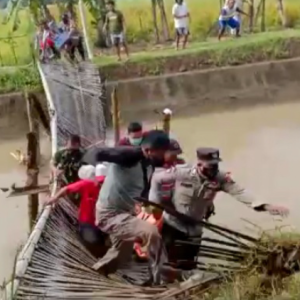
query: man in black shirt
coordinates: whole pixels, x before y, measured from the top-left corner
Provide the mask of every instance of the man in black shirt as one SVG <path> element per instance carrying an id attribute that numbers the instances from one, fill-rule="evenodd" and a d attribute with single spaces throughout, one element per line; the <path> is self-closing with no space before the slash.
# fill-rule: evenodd
<path id="1" fill-rule="evenodd" d="M 149 252 L 149 261 L 152 277 L 155 283 L 160 283 L 160 275 L 162 267 L 167 261 L 167 255 L 160 234 L 155 226 L 143 220 L 139 219 L 135 216 L 135 207 L 136 203 L 135 198 L 148 194 L 150 174 L 147 171 L 148 167 L 163 166 L 165 153 L 169 150 L 170 142 L 168 135 L 162 131 L 158 130 L 153 130 L 148 132 L 147 136 L 143 141 L 141 147 L 130 147 L 101 148 L 89 153 L 84 157 L 84 161 L 89 164 L 95 164 L 106 161 L 111 163 L 104 183 L 102 187 L 96 207 L 96 222 L 100 230 L 110 235 L 112 243 L 112 247 L 108 250 L 107 254 L 94 265 L 92 269 L 100 270 L 106 274 L 114 272 L 119 265 L 130 260 L 132 254 L 134 242 L 138 242 L 147 247 Z"/>

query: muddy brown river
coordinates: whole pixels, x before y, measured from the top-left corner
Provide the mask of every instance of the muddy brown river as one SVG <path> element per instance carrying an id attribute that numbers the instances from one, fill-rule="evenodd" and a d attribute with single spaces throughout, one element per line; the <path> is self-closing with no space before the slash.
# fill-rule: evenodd
<path id="1" fill-rule="evenodd" d="M 172 120 L 172 131 L 184 148 L 186 158 L 192 162 L 195 157 L 195 148 L 201 146 L 211 146 L 220 148 L 221 154 L 223 159 L 222 168 L 231 172 L 234 179 L 249 189 L 258 199 L 262 199 L 271 203 L 280 203 L 290 207 L 291 215 L 283 221 L 278 218 L 273 218 L 265 213 L 255 213 L 229 196 L 220 194 L 216 200 L 217 215 L 213 217 L 212 221 L 227 225 L 231 228 L 248 231 L 250 226 L 242 219 L 246 219 L 265 228 L 271 228 L 288 224 L 300 229 L 299 211 L 300 207 L 300 183 L 299 179 L 300 157 L 300 104 L 286 104 L 273 106 L 264 106 L 229 112 L 201 115 L 194 117 Z M 10 276 L 16 251 L 26 240 L 28 231 L 27 202 L 24 198 L 12 198 L 6 199 L 4 194 L 0 194 L 0 281 Z M 0 178 L 1 186 L 8 186 L 15 182 L 21 184 L 24 179 L 24 171 L 8 153 L 13 150 L 26 147 L 23 140 L 8 141 L 1 141 L 0 148 Z"/>

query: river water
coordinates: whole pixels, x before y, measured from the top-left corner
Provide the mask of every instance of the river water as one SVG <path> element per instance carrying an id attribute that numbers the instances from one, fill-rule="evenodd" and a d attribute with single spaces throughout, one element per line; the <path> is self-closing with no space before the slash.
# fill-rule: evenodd
<path id="1" fill-rule="evenodd" d="M 0 283 L 9 278 L 13 269 L 13 265 L 17 252 L 26 241 L 28 234 L 29 227 L 28 212 L 28 206 L 27 197 L 6 198 L 7 194 L 0 191 L 0 273 Z M 8 140 L 1 139 L 0 148 L 0 187 L 9 187 L 14 183 L 18 186 L 24 186 L 26 180 L 25 167 L 20 165 L 9 153 L 18 149 L 19 149 L 26 154 L 26 138 Z M 46 164 L 47 159 L 49 159 L 50 151 L 49 141 L 46 139 L 42 139 L 41 148 L 44 155 L 42 161 L 41 174 L 45 174 Z M 40 177 L 41 182 L 48 179 L 42 175 Z M 25 137 L 26 132 L 24 132 Z"/>
<path id="2" fill-rule="evenodd" d="M 300 220 L 298 213 L 300 206 L 300 185 L 299 180 L 300 154 L 300 104 L 285 104 L 273 106 L 264 106 L 235 111 L 201 115 L 194 117 L 172 120 L 172 131 L 182 145 L 186 157 L 190 161 L 194 160 L 196 147 L 205 146 L 219 147 L 223 159 L 222 168 L 231 172 L 234 179 L 249 189 L 260 200 L 262 199 L 272 203 L 280 203 L 290 207 L 291 215 L 283 222 L 278 218 L 273 218 L 265 213 L 257 213 L 239 203 L 227 195 L 219 195 L 216 200 L 217 215 L 213 217 L 213 221 L 227 225 L 233 229 L 244 230 L 249 230 L 249 224 L 241 219 L 246 219 L 265 228 L 273 228 L 287 223 L 300 229 Z M 27 239 L 28 223 L 26 198 L 12 198 L 6 199 L 4 195 L 0 193 L 0 281 L 9 276 L 11 272 L 15 255 L 18 248 Z M 20 185 L 24 179 L 24 171 L 8 153 L 12 150 L 25 147 L 25 140 L 14 140 L 0 143 L 0 178 L 1 186 L 8 186 L 15 182 Z M 49 144 L 43 147 L 49 152 Z"/>

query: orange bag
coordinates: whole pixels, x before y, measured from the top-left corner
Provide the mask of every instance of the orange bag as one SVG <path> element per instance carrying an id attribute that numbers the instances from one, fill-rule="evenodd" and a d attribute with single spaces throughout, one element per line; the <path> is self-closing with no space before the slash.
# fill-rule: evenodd
<path id="1" fill-rule="evenodd" d="M 160 219 L 156 219 L 153 215 L 145 212 L 140 212 L 137 217 L 150 223 L 151 224 L 156 225 L 160 233 L 161 229 L 162 231 L 163 219 L 162 215 Z M 141 258 L 146 259 L 147 257 L 147 251 L 143 250 L 141 244 L 137 243 L 134 244 L 134 249 L 137 255 Z"/>

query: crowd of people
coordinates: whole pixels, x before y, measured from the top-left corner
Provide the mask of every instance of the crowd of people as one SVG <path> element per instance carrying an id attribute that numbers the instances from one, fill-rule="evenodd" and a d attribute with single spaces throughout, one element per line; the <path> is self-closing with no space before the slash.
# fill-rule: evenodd
<path id="1" fill-rule="evenodd" d="M 143 131 L 142 123 L 134 122 L 128 125 L 128 135 L 120 140 L 119 145 L 112 147 L 105 147 L 84 151 L 80 148 L 80 137 L 71 136 L 65 149 L 61 150 L 55 155 L 52 166 L 53 176 L 63 178 L 63 187 L 51 198 L 47 201 L 48 206 L 57 203 L 63 196 L 79 192 L 79 234 L 86 246 L 94 249 L 101 248 L 109 237 L 111 246 L 106 253 L 96 254 L 100 260 L 92 267 L 106 276 L 116 271 L 121 264 L 134 258 L 133 252 L 137 258 L 148 261 L 151 275 L 151 284 L 159 284 L 177 279 L 184 279 L 191 274 L 191 264 L 187 267 L 179 264 L 180 261 L 196 262 L 203 229 L 198 221 L 207 220 L 214 211 L 214 200 L 217 193 L 222 191 L 229 194 L 242 203 L 258 212 L 264 211 L 277 215 L 288 215 L 288 208 L 269 204 L 263 201 L 258 201 L 248 194 L 246 190 L 233 180 L 230 174 L 219 169 L 221 158 L 218 149 L 203 147 L 196 149 L 195 164 L 189 164 L 181 157 L 183 150 L 177 141 L 161 130 Z M 192 237 L 199 237 L 199 243 L 189 247 L 189 251 L 174 245 L 176 240 L 187 240 Z M 195 223 L 188 223 L 172 214 L 167 208 L 189 217 Z"/>
<path id="2" fill-rule="evenodd" d="M 228 27 L 232 30 L 232 33 L 235 33 L 236 37 L 240 37 L 241 19 L 241 15 L 248 15 L 241 9 L 242 1 L 234 0 L 226 0 L 222 8 L 218 19 L 219 27 L 218 39 L 221 40 Z M 176 35 L 176 48 L 178 51 L 181 40 L 182 40 L 182 48 L 185 49 L 188 39 L 190 33 L 189 28 L 189 24 L 191 21 L 191 16 L 188 8 L 186 3 L 182 0 L 175 0 L 172 10 L 172 14 L 174 19 L 174 23 Z"/>
<path id="3" fill-rule="evenodd" d="M 118 60 L 121 60 L 121 50 L 124 49 L 128 59 L 129 57 L 128 47 L 126 41 L 126 33 L 125 20 L 123 14 L 118 10 L 116 10 L 114 1 L 108 1 L 107 3 L 108 11 L 104 27 L 105 33 L 109 29 L 112 45 L 115 45 Z M 230 28 L 237 38 L 240 36 L 241 20 L 241 15 L 248 15 L 241 9 L 242 1 L 236 0 L 226 0 L 222 8 L 218 18 L 219 28 L 218 39 L 221 40 L 227 28 Z M 179 50 L 181 44 L 183 49 L 185 49 L 187 44 L 190 33 L 190 29 L 191 15 L 187 5 L 183 0 L 175 0 L 175 3 L 172 8 L 172 14 L 174 21 L 175 34 L 176 50 Z"/>
<path id="4" fill-rule="evenodd" d="M 72 18 L 71 13 L 64 13 L 61 18 L 59 25 L 57 25 L 55 20 L 48 11 L 46 18 L 40 22 L 37 32 L 37 47 L 39 47 L 41 60 L 50 59 L 53 57 L 59 58 L 62 51 L 67 53 L 72 62 L 75 60 L 75 52 L 77 50 L 82 60 L 85 60 L 85 55 L 83 43 L 83 38 L 80 32 L 76 27 L 76 23 Z M 115 49 L 119 61 L 122 61 L 122 51 L 125 54 L 127 59 L 129 59 L 129 51 L 126 39 L 126 25 L 124 16 L 120 10 L 117 10 L 114 0 L 108 0 L 106 3 L 106 14 L 103 29 L 103 33 L 110 38 L 110 43 Z M 219 28 L 218 39 L 221 40 L 228 27 L 235 32 L 236 37 L 240 37 L 241 19 L 241 15 L 247 15 L 241 8 L 241 1 L 235 0 L 226 0 L 218 18 Z M 181 44 L 184 50 L 187 44 L 190 33 L 190 29 L 191 15 L 187 5 L 183 0 L 176 0 L 172 8 L 172 14 L 174 21 L 176 48 L 178 50 Z"/>
<path id="5" fill-rule="evenodd" d="M 51 60 L 53 58 L 60 58 L 62 52 L 67 53 L 67 57 L 74 63 L 76 55 L 76 50 L 77 50 L 82 60 L 85 60 L 85 52 L 84 47 L 83 38 L 80 32 L 77 28 L 76 23 L 72 18 L 70 13 L 64 13 L 61 18 L 61 20 L 58 25 L 53 16 L 47 11 L 45 19 L 41 21 L 38 25 L 36 36 L 36 48 L 39 52 L 40 60 L 43 61 Z"/>

